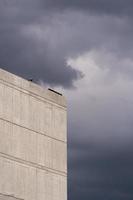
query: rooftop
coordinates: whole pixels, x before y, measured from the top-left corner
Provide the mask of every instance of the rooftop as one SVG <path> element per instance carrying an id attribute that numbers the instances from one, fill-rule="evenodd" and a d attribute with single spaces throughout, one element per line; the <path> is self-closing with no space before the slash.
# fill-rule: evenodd
<path id="1" fill-rule="evenodd" d="M 52 101 L 52 102 L 64 107 L 66 107 L 66 100 L 64 96 L 63 96 L 59 93 L 51 89 L 46 89 L 39 85 L 31 81 L 29 81 L 11 73 L 4 70 L 0 68 L 0 82 L 4 82 L 7 85 L 12 85 L 12 87 L 16 87 L 20 89 L 20 90 L 24 90 L 24 91 L 29 93 L 29 92 L 34 95 L 36 95 L 41 98 L 44 98 L 45 100 Z"/>

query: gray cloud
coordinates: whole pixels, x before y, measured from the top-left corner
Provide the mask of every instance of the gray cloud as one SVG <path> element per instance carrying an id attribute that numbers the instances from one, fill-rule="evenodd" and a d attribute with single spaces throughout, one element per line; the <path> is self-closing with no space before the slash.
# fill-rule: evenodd
<path id="1" fill-rule="evenodd" d="M 61 0 L 54 0 L 56 1 L 50 0 L 46 0 L 48 1 L 44 1 L 44 6 L 48 6 L 51 10 L 51 8 L 56 9 L 68 9 L 72 10 L 74 9 L 78 10 L 89 11 L 90 14 L 95 14 L 120 15 L 132 16 L 133 10 L 133 4 L 132 0 L 119 0 L 115 1 L 107 0 L 87 0 L 89 1 L 83 0 L 67 0 L 69 1 Z"/>
<path id="2" fill-rule="evenodd" d="M 65 87 L 73 87 L 73 81 L 78 79 L 82 77 L 82 73 L 76 69 L 72 69 L 70 66 L 66 66 L 66 61 L 65 54 L 64 50 L 59 48 L 56 42 L 54 48 L 50 47 L 50 41 L 46 38 L 39 39 L 40 35 L 34 37 L 34 30 L 27 35 L 23 33 L 23 28 L 26 33 L 30 26 L 36 27 L 37 22 L 39 23 L 41 16 L 38 9 L 36 10 L 35 4 L 32 8 L 30 7 L 27 8 L 25 4 L 19 3 L 13 2 L 15 3 L 9 3 L 7 0 L 7 3 L 1 3 L 0 22 L 1 22 L 0 33 L 1 37 L 0 42 L 0 64 L 3 68 L 22 76 L 26 78 L 31 77 L 36 81 L 40 79 L 46 83 L 54 85 L 61 85 Z M 45 17 L 51 19 L 44 14 L 43 27 L 47 27 L 48 23 L 48 19 L 45 21 Z M 54 36 L 51 31 L 51 36 L 54 40 Z M 28 4 L 33 1 L 30 1 L 26 4 L 32 5 Z"/>
<path id="3" fill-rule="evenodd" d="M 1 51 L 0 63 L 3 68 L 18 74 L 26 78 L 32 77 L 36 80 L 40 79 L 47 83 L 54 85 L 62 85 L 66 87 L 72 87 L 75 80 L 83 77 L 83 74 L 79 70 L 73 69 L 69 66 L 66 66 L 66 62 L 68 57 L 82 53 L 91 49 L 92 48 L 99 48 L 101 45 L 105 48 L 113 48 L 117 53 L 119 48 L 123 49 L 123 47 L 131 50 L 130 55 L 132 54 L 132 43 L 128 40 L 130 36 L 126 37 L 129 33 L 130 22 L 128 20 L 122 21 L 110 18 L 98 19 L 98 17 L 91 17 L 85 14 L 76 11 L 79 6 L 83 7 L 86 3 L 85 7 L 96 10 L 103 4 L 106 9 L 106 3 L 102 1 L 100 5 L 90 1 L 87 3 L 81 1 L 75 2 L 77 1 L 68 2 L 70 1 L 38 1 L 38 4 L 35 0 L 22 1 L 13 1 L 1 1 L 1 10 L 0 14 L 1 18 L 1 29 L 0 27 L 1 37 L 0 44 L 1 48 L 0 53 Z M 51 9 L 62 6 L 66 8 L 75 6 L 75 11 L 63 11 L 59 14 L 56 9 L 48 12 L 47 7 L 42 7 L 43 3 L 48 4 Z M 124 31 L 122 35 L 118 38 L 120 31 Z M 125 50 L 121 50 L 121 54 L 125 53 Z M 110 3 L 112 7 L 115 3 Z M 126 30 L 122 30 L 124 26 Z M 28 33 L 24 35 L 24 31 Z"/>
<path id="4" fill-rule="evenodd" d="M 91 149 L 87 143 L 86 145 L 82 146 L 82 155 L 78 156 L 76 153 L 73 161 L 71 157 L 71 166 L 74 166 L 70 170 L 69 179 L 70 183 L 69 187 L 70 192 L 70 197 L 73 199 L 78 199 L 82 198 L 86 199 L 90 198 L 91 199 L 115 199 L 113 200 L 122 199 L 132 199 L 133 195 L 132 188 L 133 181 L 132 176 L 133 176 L 132 169 L 133 165 L 132 158 L 133 149 L 128 150 L 111 152 L 109 148 L 104 149 L 96 146 L 91 145 Z M 78 147 L 77 150 L 78 152 Z"/>
<path id="5" fill-rule="evenodd" d="M 100 63 L 98 63 L 99 69 L 94 74 L 90 82 L 89 80 L 89 74 L 81 81 L 83 84 L 79 83 L 77 91 L 72 96 L 72 92 L 67 92 L 69 103 L 69 127 L 68 131 L 69 137 L 68 136 L 69 148 L 68 154 L 69 166 L 69 199 L 83 199 L 87 200 L 88 198 L 96 200 L 99 199 L 129 199 L 129 200 L 133 198 L 132 188 L 133 182 L 133 176 L 132 171 L 133 163 L 132 159 L 133 147 L 133 137 L 132 133 L 133 125 L 132 121 L 133 117 L 133 107 L 132 100 L 133 96 L 130 91 L 133 85 L 132 79 L 124 79 L 123 74 L 118 74 L 114 79 L 108 82 L 104 77 L 103 72 L 99 71 L 100 67 Z M 110 72 L 109 77 L 112 77 L 112 72 Z M 102 78 L 98 79 L 100 75 Z M 88 84 L 86 84 L 86 80 Z"/>

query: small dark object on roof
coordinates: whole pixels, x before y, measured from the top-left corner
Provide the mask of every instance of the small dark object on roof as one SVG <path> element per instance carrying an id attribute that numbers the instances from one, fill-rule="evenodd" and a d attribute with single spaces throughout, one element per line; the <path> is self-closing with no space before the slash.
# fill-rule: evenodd
<path id="1" fill-rule="evenodd" d="M 27 80 L 32 82 L 33 80 L 34 79 L 29 79 Z"/>
<path id="2" fill-rule="evenodd" d="M 53 92 L 61 96 L 62 96 L 62 94 L 50 88 L 48 88 L 48 90 Z"/>

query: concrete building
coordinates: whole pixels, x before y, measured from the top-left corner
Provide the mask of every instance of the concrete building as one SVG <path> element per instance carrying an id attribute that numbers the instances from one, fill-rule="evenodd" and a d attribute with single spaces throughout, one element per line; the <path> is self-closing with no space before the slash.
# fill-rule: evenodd
<path id="1" fill-rule="evenodd" d="M 67 147 L 66 124 L 66 102 L 63 96 L 61 96 L 49 90 L 45 90 L 38 85 L 5 71 L 0 68 L 0 200 L 67 200 Z"/>

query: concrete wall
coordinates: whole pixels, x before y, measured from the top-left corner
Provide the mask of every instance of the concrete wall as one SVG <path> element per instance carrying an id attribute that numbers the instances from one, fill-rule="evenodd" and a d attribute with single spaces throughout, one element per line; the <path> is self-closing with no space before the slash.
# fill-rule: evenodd
<path id="1" fill-rule="evenodd" d="M 64 97 L 47 90 L 45 90 L 39 86 L 33 83 L 0 69 L 0 199 L 7 200 L 23 199 L 28 200 L 67 200 L 67 153 L 66 118 L 66 103 Z"/>

